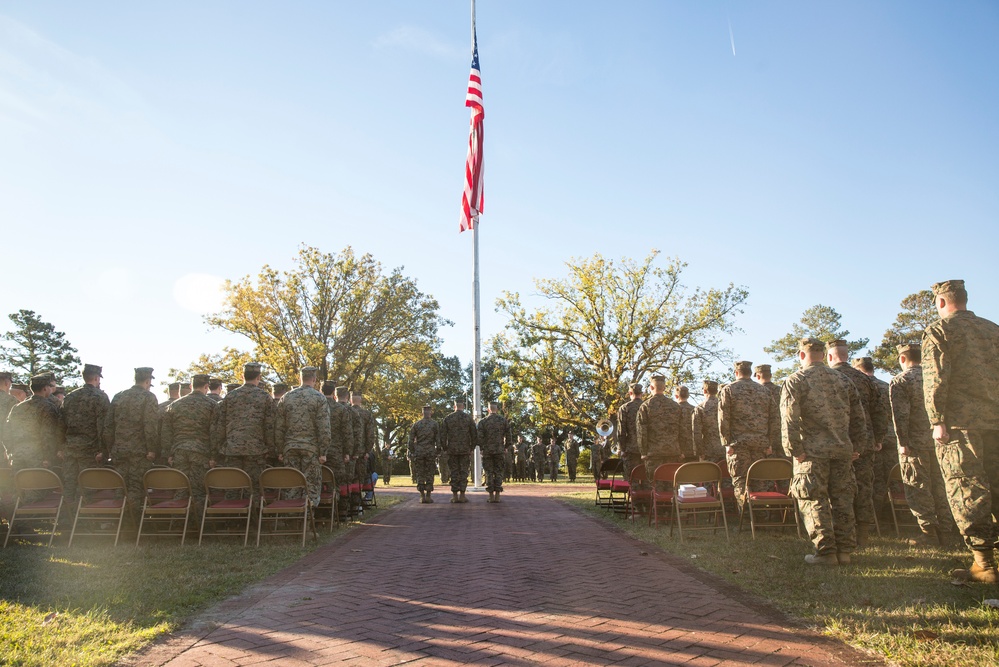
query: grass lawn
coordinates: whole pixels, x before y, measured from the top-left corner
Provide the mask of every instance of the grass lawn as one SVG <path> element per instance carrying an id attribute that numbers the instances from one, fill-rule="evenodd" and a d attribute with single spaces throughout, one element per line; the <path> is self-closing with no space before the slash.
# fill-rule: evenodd
<path id="1" fill-rule="evenodd" d="M 564 500 L 648 543 L 653 544 L 756 595 L 821 632 L 836 637 L 900 665 L 999 665 L 999 610 L 985 605 L 984 599 L 999 598 L 999 587 L 979 584 L 954 585 L 947 574 L 951 569 L 970 565 L 970 555 L 965 549 L 916 549 L 893 537 L 872 538 L 871 547 L 854 556 L 852 566 L 830 568 L 805 565 L 803 556 L 813 552 L 809 540 L 796 538 L 793 528 L 783 534 L 770 528 L 752 540 L 747 525 L 743 534 L 736 534 L 737 517 L 729 517 L 731 541 L 727 543 L 722 533 L 701 532 L 686 537 L 684 545 L 669 535 L 669 527 L 648 528 L 643 518 L 632 523 L 593 505 L 593 493 L 564 495 Z"/>
<path id="2" fill-rule="evenodd" d="M 207 607 L 284 568 L 349 528 L 341 528 L 331 535 L 320 524 L 318 545 L 309 538 L 304 549 L 294 538 L 271 538 L 257 548 L 251 545 L 244 548 L 232 538 L 216 538 L 201 545 L 189 542 L 182 548 L 175 539 L 145 542 L 138 550 L 125 537 L 116 549 L 107 542 L 77 542 L 72 548 L 23 545 L 0 549 L 0 665 L 84 667 L 108 665 L 166 633 L 177 630 L 185 621 Z M 396 503 L 398 499 L 381 492 L 378 498 L 381 510 Z M 367 520 L 379 510 L 365 511 Z"/>

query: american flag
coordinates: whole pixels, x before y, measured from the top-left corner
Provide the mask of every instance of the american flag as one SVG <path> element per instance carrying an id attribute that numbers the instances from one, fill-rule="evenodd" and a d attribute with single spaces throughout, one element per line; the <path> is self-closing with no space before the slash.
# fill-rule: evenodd
<path id="1" fill-rule="evenodd" d="M 473 51 L 470 76 L 465 106 L 471 108 L 469 143 L 465 171 L 465 177 L 460 226 L 460 233 L 472 228 L 483 209 L 483 123 L 484 113 L 477 43 L 477 39 L 473 30 Z"/>

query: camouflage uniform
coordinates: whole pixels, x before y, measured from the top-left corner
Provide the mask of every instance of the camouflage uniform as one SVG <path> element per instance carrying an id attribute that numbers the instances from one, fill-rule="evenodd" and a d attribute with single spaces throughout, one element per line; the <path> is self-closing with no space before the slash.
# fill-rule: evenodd
<path id="1" fill-rule="evenodd" d="M 512 441 L 510 427 L 506 418 L 497 413 L 491 413 L 479 421 L 477 428 L 477 437 L 482 456 L 482 463 L 486 478 L 486 488 L 490 493 L 502 491 L 505 463 L 505 454 L 510 449 Z"/>
<path id="2" fill-rule="evenodd" d="M 442 449 L 438 457 L 438 466 L 440 473 L 441 480 L 443 484 L 448 484 L 451 478 L 450 474 L 449 459 L 449 455 L 446 451 Z"/>
<path id="3" fill-rule="evenodd" d="M 353 437 L 352 414 L 344 404 L 337 402 L 333 396 L 328 396 L 327 401 L 329 406 L 331 435 L 330 455 L 326 463 L 333 471 L 337 484 L 344 484 L 350 481 L 347 471 L 347 467 L 344 459 L 352 454 L 354 447 Z"/>
<path id="4" fill-rule="evenodd" d="M 539 439 L 531 448 L 532 459 L 534 464 L 535 478 L 533 481 L 543 482 L 545 474 L 547 470 L 547 453 L 544 445 Z"/>
<path id="5" fill-rule="evenodd" d="M 725 451 L 721 443 L 718 421 L 718 396 L 707 396 L 703 403 L 695 408 L 691 418 L 692 430 L 693 454 L 706 461 L 714 462 L 720 465 L 726 465 Z"/>
<path id="6" fill-rule="evenodd" d="M 515 478 L 519 481 L 525 481 L 527 477 L 527 460 L 529 456 L 529 444 L 525 441 L 521 440 L 516 443 L 515 448 Z"/>
<path id="7" fill-rule="evenodd" d="M 899 463 L 906 501 L 921 530 L 925 533 L 934 529 L 948 531 L 953 523 L 945 486 L 935 451 L 932 430 L 924 405 L 922 367 L 914 366 L 895 376 L 890 383 L 890 406 L 899 447 L 907 448 L 909 454 L 905 457 L 899 451 Z"/>
<path id="8" fill-rule="evenodd" d="M 452 493 L 462 493 L 466 490 L 469 472 L 469 463 L 471 454 L 477 445 L 477 434 L 476 425 L 472 416 L 462 410 L 457 410 L 444 418 L 441 428 L 441 445 L 448 455 L 448 465 L 450 472 L 450 481 Z"/>
<path id="9" fill-rule="evenodd" d="M 617 416 L 618 438 L 623 466 L 624 476 L 629 476 L 632 469 L 642 464 L 642 452 L 638 443 L 637 422 L 638 412 L 643 402 L 640 396 L 635 397 L 618 408 Z"/>
<path id="10" fill-rule="evenodd" d="M 865 416 L 866 424 L 866 436 L 861 441 L 858 450 L 861 456 L 853 462 L 857 487 L 855 499 L 855 519 L 857 524 L 875 524 L 873 496 L 875 449 L 876 443 L 883 439 L 887 423 L 878 392 L 871 378 L 861 371 L 843 361 L 830 367 L 844 374 L 851 380 L 858 392 Z"/>
<path id="11" fill-rule="evenodd" d="M 413 477 L 421 494 L 425 493 L 432 493 L 434 487 L 435 463 L 440 447 L 440 428 L 436 420 L 426 416 L 413 425 L 411 429 L 408 448 L 413 472 Z"/>
<path id="12" fill-rule="evenodd" d="M 565 451 L 566 457 L 566 461 L 567 473 L 570 483 L 576 482 L 575 481 L 577 473 L 578 459 L 580 451 L 580 443 L 571 438 Z"/>
<path id="13" fill-rule="evenodd" d="M 268 456 L 275 456 L 276 407 L 270 395 L 261 387 L 251 384 L 245 384 L 230 391 L 217 406 L 212 423 L 212 448 L 223 458 L 226 466 L 240 468 L 251 477 L 255 493 L 260 494 L 259 478 L 262 471 L 268 466 L 267 461 Z"/>
<path id="14" fill-rule="evenodd" d="M 719 391 L 718 420 L 721 441 L 723 446 L 732 448 L 732 453 L 726 452 L 726 459 L 734 490 L 737 506 L 741 513 L 747 491 L 746 486 L 747 471 L 753 462 L 767 457 L 767 450 L 775 451 L 779 446 L 780 424 L 777 406 L 773 402 L 771 393 L 761 385 L 748 378 L 743 377 L 725 386 Z M 762 487 L 752 491 L 766 490 Z"/>
<path id="15" fill-rule="evenodd" d="M 161 440 L 161 452 L 172 460 L 171 466 L 188 475 L 191 486 L 191 497 L 200 510 L 206 495 L 204 478 L 209 466 L 209 461 L 216 459 L 211 443 L 211 428 L 217 404 L 205 395 L 198 392 L 193 392 L 172 403 L 162 416 L 160 432 Z"/>
<path id="16" fill-rule="evenodd" d="M 7 419 L 11 410 L 18 402 L 16 398 L 10 394 L 4 392 L 0 392 L 0 467 L 6 467 L 8 464 L 5 458 L 6 453 L 4 435 Z"/>
<path id="17" fill-rule="evenodd" d="M 949 443 L 936 445 L 936 451 L 946 486 L 952 514 L 968 548 L 991 555 L 997 535 L 992 515 L 999 515 L 999 505 L 994 494 L 999 487 L 999 326 L 965 309 L 929 325 L 922 335 L 922 361 L 924 402 L 931 425 L 945 424 L 949 431 Z"/>
<path id="18" fill-rule="evenodd" d="M 690 428 L 681 428 L 682 411 L 678 404 L 664 394 L 650 396 L 639 408 L 636 423 L 638 445 L 644 460 L 649 480 L 653 478 L 655 469 L 661 464 L 679 461 L 692 455 L 692 444 L 690 440 Z"/>
<path id="19" fill-rule="evenodd" d="M 147 456 L 148 452 L 158 456 L 160 450 L 159 435 L 159 409 L 154 393 L 140 386 L 136 385 L 115 395 L 110 404 L 106 417 L 104 431 L 106 450 L 110 452 L 113 467 L 121 474 L 125 482 L 128 497 L 134 513 L 138 512 L 145 494 L 144 475 L 154 464 Z"/>
<path id="20" fill-rule="evenodd" d="M 105 392 L 98 388 L 85 383 L 82 387 L 70 393 L 65 399 L 61 413 L 65 431 L 65 447 L 63 461 L 63 474 L 64 494 L 71 504 L 77 499 L 77 482 L 80 471 L 87 468 L 100 467 L 103 463 L 97 461 L 97 454 L 103 451 L 104 444 L 103 431 L 110 400 Z"/>
<path id="21" fill-rule="evenodd" d="M 874 468 L 873 491 L 873 498 L 874 510 L 879 516 L 883 515 L 888 498 L 888 478 L 892 469 L 899 461 L 896 436 L 892 423 L 892 414 L 890 404 L 890 394 L 889 383 L 870 375 L 880 398 L 882 412 L 885 416 L 886 426 L 883 437 L 881 449 L 875 452 L 873 459 Z"/>
<path id="22" fill-rule="evenodd" d="M 553 440 L 548 446 L 546 450 L 546 467 L 550 476 L 550 480 L 553 482 L 557 481 L 557 477 L 559 469 L 559 465 L 561 456 L 561 447 Z"/>
<path id="23" fill-rule="evenodd" d="M 355 443 L 358 459 L 358 468 L 357 475 L 362 483 L 369 483 L 376 453 L 377 433 L 377 426 L 372 412 L 361 405 L 350 407 L 358 416 L 361 428 L 361 436 L 360 441 Z"/>
<path id="24" fill-rule="evenodd" d="M 348 401 L 341 401 L 341 403 L 350 417 L 353 443 L 353 449 L 350 454 L 351 458 L 347 468 L 347 473 L 352 481 L 359 481 L 364 472 L 364 467 L 363 454 L 365 446 L 364 439 L 364 425 L 361 416 Z"/>
<path id="25" fill-rule="evenodd" d="M 843 374 L 828 367 L 823 361 L 815 361 L 793 374 L 784 382 L 780 406 L 784 449 L 787 454 L 795 458 L 791 494 L 798 499 L 806 528 L 819 556 L 852 552 L 856 546 L 854 503 L 856 484 L 851 459 L 866 436 L 866 421 L 857 389 Z M 796 460 L 804 454 L 804 461 Z"/>
<path id="26" fill-rule="evenodd" d="M 318 505 L 322 480 L 320 457 L 327 457 L 331 444 L 329 405 L 325 396 L 312 387 L 302 385 L 288 392 L 279 403 L 277 416 L 276 447 L 282 454 L 284 465 L 300 470 L 305 476 L 310 497 L 313 507 Z"/>
<path id="27" fill-rule="evenodd" d="M 771 382 L 761 382 L 761 386 L 767 389 L 773 400 L 773 408 L 779 416 L 781 394 L 782 390 L 781 385 Z M 788 458 L 781 447 L 778 433 L 778 442 L 772 447 L 772 451 L 770 457 Z"/>
<path id="28" fill-rule="evenodd" d="M 5 441 L 8 452 L 12 458 L 14 472 L 27 468 L 41 467 L 45 461 L 51 466 L 56 460 L 56 453 L 62 449 L 64 436 L 58 409 L 54 402 L 33 394 L 31 398 L 14 406 L 8 415 L 5 430 Z"/>

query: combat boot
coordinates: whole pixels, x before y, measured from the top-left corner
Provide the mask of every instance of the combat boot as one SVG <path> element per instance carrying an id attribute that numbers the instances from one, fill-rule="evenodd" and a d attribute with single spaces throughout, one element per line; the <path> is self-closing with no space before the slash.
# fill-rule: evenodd
<path id="1" fill-rule="evenodd" d="M 839 564 L 837 554 L 831 554 L 819 555 L 807 554 L 804 559 L 807 564 L 814 565 L 835 566 Z"/>
<path id="2" fill-rule="evenodd" d="M 858 549 L 866 548 L 869 541 L 869 536 L 870 524 L 862 523 L 856 523 L 856 540 Z"/>
<path id="3" fill-rule="evenodd" d="M 500 491 L 497 491 L 495 492 L 494 503 L 499 503 L 500 501 Z"/>
<path id="4" fill-rule="evenodd" d="M 457 492 L 452 492 L 452 497 L 450 501 L 452 503 L 459 503 L 458 494 Z"/>
<path id="5" fill-rule="evenodd" d="M 465 495 L 465 491 L 460 491 L 459 494 L 459 498 L 457 502 L 462 503 L 467 503 L 468 501 Z"/>
<path id="6" fill-rule="evenodd" d="M 494 500 L 494 494 L 493 490 L 488 492 L 488 497 L 487 502 L 490 503 L 496 502 Z"/>
<path id="7" fill-rule="evenodd" d="M 920 535 L 906 541 L 910 546 L 925 547 L 934 547 L 942 545 L 941 536 L 936 526 L 930 526 L 926 529 L 921 531 Z"/>
<path id="8" fill-rule="evenodd" d="M 851 554 L 848 552 L 837 552 L 836 557 L 839 565 L 847 565 L 851 564 Z"/>
<path id="9" fill-rule="evenodd" d="M 999 583 L 999 572 L 997 572 L 996 562 L 992 552 L 977 551 L 973 551 L 974 562 L 969 569 L 956 569 L 951 571 L 951 576 L 957 579 L 967 580 L 992 584 Z"/>
<path id="10" fill-rule="evenodd" d="M 426 502 L 426 492 L 423 490 L 419 490 L 421 501 L 420 499 L 421 504 Z"/>

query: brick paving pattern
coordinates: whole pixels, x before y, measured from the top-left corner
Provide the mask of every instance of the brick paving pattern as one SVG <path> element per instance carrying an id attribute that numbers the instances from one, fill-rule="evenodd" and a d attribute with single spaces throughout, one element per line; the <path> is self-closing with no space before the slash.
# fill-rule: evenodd
<path id="1" fill-rule="evenodd" d="M 878 661 L 833 640 L 789 625 L 774 611 L 747 600 L 739 591 L 546 496 L 552 487 L 513 486 L 498 504 L 486 504 L 484 494 L 470 494 L 472 501 L 464 505 L 447 504 L 448 494 L 439 494 L 435 505 L 421 505 L 411 490 L 410 499 L 250 590 L 214 609 L 207 621 L 132 658 L 132 665 L 210 666 L 431 665 L 681 665 L 702 667 L 738 665 L 799 666 L 853 665 Z"/>

